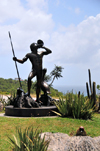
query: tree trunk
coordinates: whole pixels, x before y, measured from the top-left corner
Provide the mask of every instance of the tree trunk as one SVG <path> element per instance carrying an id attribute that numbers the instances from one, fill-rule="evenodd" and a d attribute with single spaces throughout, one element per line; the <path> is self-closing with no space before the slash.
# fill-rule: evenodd
<path id="1" fill-rule="evenodd" d="M 50 87 L 54 81 L 55 77 L 55 75 L 52 81 L 49 85 Z"/>

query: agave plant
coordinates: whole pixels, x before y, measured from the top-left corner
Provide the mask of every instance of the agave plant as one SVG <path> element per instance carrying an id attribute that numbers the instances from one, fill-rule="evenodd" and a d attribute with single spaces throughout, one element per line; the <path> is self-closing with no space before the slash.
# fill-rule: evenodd
<path id="1" fill-rule="evenodd" d="M 81 117 L 83 117 L 83 119 L 91 119 L 93 116 L 94 112 L 96 108 L 96 106 L 93 106 L 94 100 L 92 99 L 93 100 L 88 99 L 87 98 L 82 106 L 81 111 Z"/>
<path id="2" fill-rule="evenodd" d="M 60 116 L 64 116 L 63 117 L 68 115 L 68 109 L 67 111 L 68 107 L 68 101 L 66 101 L 62 98 L 60 98 L 59 101 L 55 101 L 54 103 L 59 111 L 59 113 L 55 111 L 52 112 L 54 112 Z"/>
<path id="3" fill-rule="evenodd" d="M 49 144 L 49 140 L 45 141 L 45 135 L 42 140 L 41 138 L 40 133 L 40 131 L 36 129 L 35 131 L 34 131 L 32 126 L 31 126 L 27 128 L 26 128 L 23 132 L 21 128 L 16 128 L 17 135 L 15 135 L 17 136 L 13 135 L 13 140 L 12 138 L 8 136 L 9 139 L 13 149 L 13 151 L 34 151 L 32 150 L 37 151 L 47 151 L 48 146 Z"/>
<path id="4" fill-rule="evenodd" d="M 56 101 L 54 102 L 59 112 L 53 111 L 55 113 L 60 116 L 65 117 L 69 116 L 71 113 L 70 114 L 71 110 L 71 104 L 70 100 L 69 101 L 67 96 L 65 100 L 63 97 L 58 99 L 60 100 L 58 101 Z M 72 99 L 70 97 L 72 96 L 69 96 L 70 99 Z"/>
<path id="5" fill-rule="evenodd" d="M 94 111 L 93 103 L 93 99 L 92 101 L 88 99 L 85 98 L 83 94 L 79 96 L 76 94 L 71 93 L 67 93 L 66 96 L 66 98 L 64 99 L 62 98 L 58 100 L 60 101 L 56 101 L 55 104 L 59 112 L 60 113 L 53 111 L 54 112 L 60 116 L 65 117 L 69 117 L 69 116 L 71 117 L 81 119 L 79 118 L 86 119 L 91 119 L 93 115 Z"/>

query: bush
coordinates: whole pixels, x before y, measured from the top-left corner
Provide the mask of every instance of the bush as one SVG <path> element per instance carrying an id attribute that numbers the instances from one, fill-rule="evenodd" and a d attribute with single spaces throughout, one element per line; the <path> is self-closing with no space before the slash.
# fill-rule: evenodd
<path id="1" fill-rule="evenodd" d="M 4 110 L 7 103 L 6 102 L 4 98 L 3 100 L 3 95 L 0 95 L 0 104 L 1 102 L 3 107 L 1 111 Z"/>
<path id="2" fill-rule="evenodd" d="M 70 116 L 74 118 L 81 119 L 79 118 L 86 119 L 91 119 L 93 116 L 94 111 L 94 107 L 92 107 L 93 105 L 93 100 L 88 99 L 83 96 L 85 95 L 82 95 L 78 96 L 77 94 L 69 93 L 67 93 L 65 97 L 65 99 L 61 98 L 60 97 L 59 101 L 55 101 L 55 104 L 59 112 L 60 113 L 56 113 L 59 115 L 63 117 L 70 117 Z"/>
<path id="3" fill-rule="evenodd" d="M 13 134 L 14 139 L 13 139 L 8 136 L 8 137 L 10 141 L 11 145 L 13 145 L 13 151 L 34 151 L 32 150 L 37 151 L 47 151 L 48 145 L 49 145 L 49 141 L 47 140 L 46 142 L 44 139 L 45 135 L 42 140 L 40 134 L 41 132 L 40 131 L 36 129 L 37 130 L 33 131 L 33 127 L 31 126 L 22 131 L 21 128 L 16 128 L 16 134 L 17 132 L 16 136 L 14 135 Z"/>
<path id="4" fill-rule="evenodd" d="M 6 106 L 10 105 L 14 105 L 14 98 L 16 97 L 16 93 L 14 91 L 10 93 L 12 94 L 8 97 Z"/>

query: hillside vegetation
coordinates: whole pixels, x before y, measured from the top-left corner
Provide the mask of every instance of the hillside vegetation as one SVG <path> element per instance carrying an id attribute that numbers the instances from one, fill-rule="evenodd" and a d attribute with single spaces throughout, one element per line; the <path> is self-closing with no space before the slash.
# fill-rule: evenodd
<path id="1" fill-rule="evenodd" d="M 0 93 L 3 94 L 12 94 L 10 93 L 15 92 L 18 90 L 16 89 L 20 87 L 19 82 L 20 81 L 16 80 L 10 78 L 8 79 L 0 78 Z M 62 95 L 64 95 L 60 92 L 57 91 L 59 90 L 57 90 L 52 87 L 50 88 L 51 94 L 49 95 L 53 96 L 58 97 Z M 22 88 L 26 94 L 27 90 L 27 80 L 23 80 L 24 81 L 21 81 Z M 32 80 L 31 94 L 35 94 L 36 93 L 35 86 L 36 82 L 33 82 Z M 42 91 L 41 92 L 42 94 Z"/>

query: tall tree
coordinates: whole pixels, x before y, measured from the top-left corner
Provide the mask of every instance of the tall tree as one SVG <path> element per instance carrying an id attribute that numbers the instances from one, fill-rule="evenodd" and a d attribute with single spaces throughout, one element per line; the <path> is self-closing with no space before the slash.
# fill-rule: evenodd
<path id="1" fill-rule="evenodd" d="M 46 74 L 44 77 L 44 81 L 48 82 L 51 81 L 51 76 Z"/>
<path id="2" fill-rule="evenodd" d="M 53 75 L 53 79 L 52 82 L 48 85 L 51 86 L 55 79 L 56 78 L 57 79 L 63 76 L 60 74 L 62 73 L 62 69 L 64 69 L 64 68 L 60 66 L 56 66 L 55 64 L 55 67 L 51 72 L 50 74 L 52 78 Z"/>

